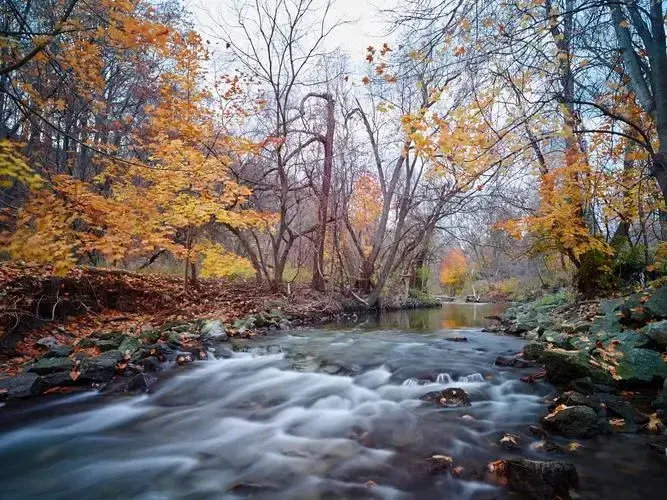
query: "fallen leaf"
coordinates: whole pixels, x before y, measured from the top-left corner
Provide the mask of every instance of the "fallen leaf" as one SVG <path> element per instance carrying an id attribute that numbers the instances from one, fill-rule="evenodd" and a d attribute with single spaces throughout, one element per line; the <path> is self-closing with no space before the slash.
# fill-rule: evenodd
<path id="1" fill-rule="evenodd" d="M 379 486 L 374 481 L 370 480 L 369 480 L 364 483 L 366 487 L 368 487 L 369 488 Z"/>
<path id="2" fill-rule="evenodd" d="M 584 446 L 582 444 L 575 441 L 568 443 L 567 446 L 568 451 L 576 451 L 582 447 Z"/>
<path id="3" fill-rule="evenodd" d="M 609 419 L 609 424 L 614 427 L 623 427 L 625 424 L 625 420 L 622 418 L 611 418 L 613 419 Z"/>

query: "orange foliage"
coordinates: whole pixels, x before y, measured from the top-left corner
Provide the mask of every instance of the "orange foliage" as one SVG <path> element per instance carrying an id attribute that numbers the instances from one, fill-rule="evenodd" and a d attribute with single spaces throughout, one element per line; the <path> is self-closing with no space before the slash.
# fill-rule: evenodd
<path id="1" fill-rule="evenodd" d="M 468 271 L 468 267 L 466 257 L 460 249 L 450 249 L 445 255 L 440 263 L 439 274 L 440 283 L 445 287 L 449 287 L 454 292 L 461 288 L 465 282 Z"/>

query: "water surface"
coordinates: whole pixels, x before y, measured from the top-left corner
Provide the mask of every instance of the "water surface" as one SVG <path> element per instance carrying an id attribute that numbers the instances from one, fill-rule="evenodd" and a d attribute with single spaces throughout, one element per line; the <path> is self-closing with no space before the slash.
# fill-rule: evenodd
<path id="1" fill-rule="evenodd" d="M 0 481 L 1 498 L 98 499 L 127 498 L 156 499 L 260 498 L 294 499 L 357 498 L 437 499 L 504 498 L 507 492 L 485 481 L 485 465 L 494 459 L 518 456 L 540 459 L 563 458 L 574 461 L 581 472 L 583 498 L 657 498 L 665 484 L 665 468 L 659 456 L 652 457 L 641 439 L 588 441 L 575 453 L 550 455 L 527 430 L 547 410 L 545 401 L 555 393 L 548 383 L 526 384 L 518 379 L 531 371 L 494 367 L 495 357 L 520 352 L 523 342 L 518 338 L 482 333 L 486 315 L 500 313 L 501 305 L 448 304 L 442 309 L 399 312 L 321 328 L 280 333 L 249 342 L 235 341 L 235 356 L 178 368 L 148 396 L 106 396 L 93 393 L 7 406 L 1 409 L 0 459 L 3 465 Z M 418 400 L 424 393 L 451 387 L 465 389 L 472 401 L 472 407 L 441 409 Z M 449 474 L 429 474 L 428 459 L 435 454 L 451 457 L 460 477 Z M 496 443 L 506 431 L 520 436 L 521 449 L 511 453 Z"/>

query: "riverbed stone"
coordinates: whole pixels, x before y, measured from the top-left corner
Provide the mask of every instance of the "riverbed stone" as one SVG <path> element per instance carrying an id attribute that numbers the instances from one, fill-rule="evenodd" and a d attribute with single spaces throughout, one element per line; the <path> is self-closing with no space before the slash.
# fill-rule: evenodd
<path id="1" fill-rule="evenodd" d="M 140 341 L 135 337 L 128 335 L 126 335 L 121 342 L 118 347 L 119 351 L 124 354 L 129 353 L 131 354 L 138 349 L 140 345 Z"/>
<path id="2" fill-rule="evenodd" d="M 662 320 L 657 322 L 651 323 L 647 325 L 640 331 L 661 347 L 663 348 L 667 347 L 667 320 Z"/>
<path id="3" fill-rule="evenodd" d="M 53 345 L 49 350 L 44 357 L 47 358 L 63 358 L 67 357 L 71 354 L 73 350 L 71 347 L 64 345 Z"/>
<path id="4" fill-rule="evenodd" d="M 0 378 L 0 392 L 6 392 L 7 397 L 20 399 L 40 395 L 47 387 L 42 377 L 34 373 L 26 373 L 13 377 Z"/>
<path id="5" fill-rule="evenodd" d="M 562 461 L 536 461 L 524 459 L 513 459 L 507 461 L 507 485 L 509 489 L 519 492 L 529 498 L 537 500 L 553 500 L 557 498 L 564 499 L 571 498 L 570 492 L 578 487 L 578 476 L 575 465 Z"/>
<path id="6" fill-rule="evenodd" d="M 433 402 L 437 405 L 445 408 L 464 407 L 471 406 L 471 402 L 469 396 L 463 389 L 457 388 L 449 388 L 445 390 L 430 392 L 420 397 L 424 401 Z"/>
<path id="7" fill-rule="evenodd" d="M 547 374 L 547 380 L 557 384 L 566 383 L 574 379 L 585 377 L 589 377 L 596 382 L 608 382 L 610 378 L 609 374 L 602 370 L 593 366 L 589 363 L 587 354 L 582 351 L 568 351 L 561 349 L 548 349 L 542 355 L 542 360 L 544 363 Z"/>
<path id="8" fill-rule="evenodd" d="M 546 416 L 541 420 L 544 427 L 565 437 L 576 438 L 590 437 L 601 433 L 601 427 L 599 423 L 599 418 L 595 410 L 587 406 L 571 406 Z"/>
<path id="9" fill-rule="evenodd" d="M 45 375 L 57 372 L 69 372 L 73 366 L 73 361 L 68 358 L 42 358 L 32 365 L 27 371 L 41 375 Z"/>

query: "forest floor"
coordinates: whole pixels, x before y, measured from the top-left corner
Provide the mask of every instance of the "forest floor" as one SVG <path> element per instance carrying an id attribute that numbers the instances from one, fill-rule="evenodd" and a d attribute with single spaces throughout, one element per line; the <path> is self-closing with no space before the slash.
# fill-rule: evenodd
<path id="1" fill-rule="evenodd" d="M 0 374 L 15 375 L 21 372 L 34 360 L 44 355 L 47 346 L 38 344 L 40 339 L 49 338 L 72 349 L 70 357 L 99 355 L 99 349 L 81 340 L 112 332 L 116 332 L 135 337 L 152 330 L 163 330 L 171 325 L 196 325 L 207 319 L 219 320 L 229 336 L 252 336 L 263 330 L 251 324 L 238 328 L 239 322 L 254 315 L 276 310 L 293 325 L 334 320 L 346 311 L 361 310 L 361 304 L 337 292 L 319 293 L 304 284 L 291 284 L 291 294 L 271 290 L 252 281 L 232 281 L 220 279 L 199 280 L 196 285 L 184 289 L 182 278 L 157 273 L 143 274 L 121 270 L 86 267 L 74 268 L 64 276 L 54 276 L 49 266 L 2 263 L 0 267 Z M 391 305 L 395 308 L 429 305 L 411 299 Z"/>

